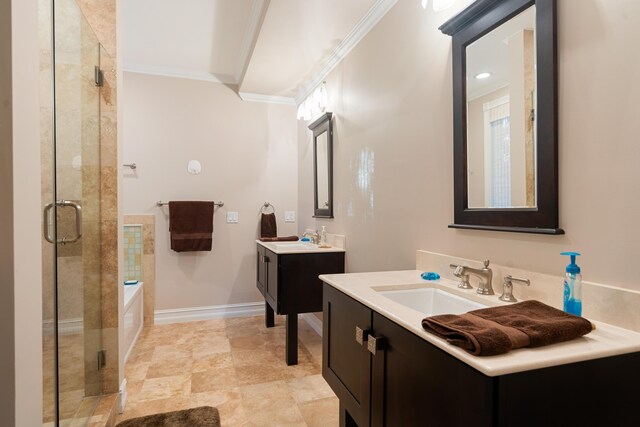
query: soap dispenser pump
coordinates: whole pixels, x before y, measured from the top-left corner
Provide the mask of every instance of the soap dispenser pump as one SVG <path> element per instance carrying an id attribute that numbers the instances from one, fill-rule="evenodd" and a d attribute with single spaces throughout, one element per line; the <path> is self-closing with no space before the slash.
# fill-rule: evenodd
<path id="1" fill-rule="evenodd" d="M 563 304 L 563 310 L 568 313 L 581 317 L 582 311 L 581 286 L 581 269 L 576 263 L 576 257 L 580 255 L 580 253 L 574 252 L 562 252 L 561 255 L 566 256 L 570 256 L 571 262 L 566 268 L 564 283 Z"/>

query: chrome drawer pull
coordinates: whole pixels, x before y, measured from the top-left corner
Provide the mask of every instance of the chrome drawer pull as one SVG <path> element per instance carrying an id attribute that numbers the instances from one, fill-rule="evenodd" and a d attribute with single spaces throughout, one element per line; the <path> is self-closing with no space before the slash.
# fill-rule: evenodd
<path id="1" fill-rule="evenodd" d="M 355 332 L 355 338 L 357 343 L 364 346 L 364 342 L 368 340 L 369 332 L 369 330 L 364 330 L 356 325 Z"/>
<path id="2" fill-rule="evenodd" d="M 384 342 L 385 342 L 384 338 L 380 337 L 377 338 L 373 336 L 369 336 L 367 347 L 368 350 L 372 355 L 376 355 L 378 349 L 379 350 L 380 350 L 384 348 Z"/>

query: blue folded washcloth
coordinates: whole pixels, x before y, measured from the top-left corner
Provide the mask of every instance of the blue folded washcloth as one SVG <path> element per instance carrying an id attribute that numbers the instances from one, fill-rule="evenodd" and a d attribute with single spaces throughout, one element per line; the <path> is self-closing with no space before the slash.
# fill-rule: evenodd
<path id="1" fill-rule="evenodd" d="M 124 283 L 125 287 L 127 285 L 133 285 L 138 284 L 139 281 L 137 280 L 126 280 Z"/>
<path id="2" fill-rule="evenodd" d="M 432 272 L 425 272 L 421 274 L 422 279 L 427 280 L 436 280 L 440 279 L 440 275 L 438 273 Z"/>

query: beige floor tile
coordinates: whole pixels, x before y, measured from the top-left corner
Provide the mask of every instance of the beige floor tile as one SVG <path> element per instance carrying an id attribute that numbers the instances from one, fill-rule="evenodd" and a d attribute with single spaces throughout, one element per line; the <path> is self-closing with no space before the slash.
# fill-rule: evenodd
<path id="1" fill-rule="evenodd" d="M 147 371 L 146 378 L 155 378 L 182 375 L 189 375 L 192 371 L 192 357 L 183 358 L 169 358 L 162 360 L 156 360 L 150 364 Z"/>
<path id="2" fill-rule="evenodd" d="M 305 426 L 304 421 L 296 403 L 291 394 L 288 385 L 283 381 L 276 381 L 274 382 L 244 386 L 240 388 L 242 396 L 242 402 L 247 419 L 252 426 L 271 426 L 298 425 Z"/>
<path id="3" fill-rule="evenodd" d="M 231 367 L 220 367 L 201 372 L 195 372 L 192 374 L 191 393 L 197 393 L 213 391 L 234 387 L 238 385 L 238 378 L 235 369 L 232 365 Z"/>
<path id="4" fill-rule="evenodd" d="M 252 350 L 266 350 L 271 345 L 271 341 L 268 336 L 261 334 L 249 336 L 242 336 L 230 337 L 229 340 L 232 351 Z"/>
<path id="5" fill-rule="evenodd" d="M 145 379 L 141 388 L 138 401 L 147 401 L 165 399 L 176 397 L 185 397 L 190 394 L 191 380 L 191 375 L 181 375 L 179 376 L 172 376 L 166 377 Z"/>
<path id="6" fill-rule="evenodd" d="M 214 336 L 209 339 L 205 341 L 201 342 L 194 343 L 192 352 L 194 360 L 195 359 L 205 358 L 212 355 L 222 353 L 226 353 L 231 351 L 229 340 L 226 336 Z"/>
<path id="7" fill-rule="evenodd" d="M 236 368 L 236 373 L 239 386 L 240 385 L 249 385 L 265 383 L 284 379 L 286 378 L 285 367 L 286 366 L 284 362 L 279 362 L 275 364 L 261 363 L 253 365 L 244 365 Z"/>
<path id="8" fill-rule="evenodd" d="M 229 368 L 233 367 L 233 362 L 232 353 L 228 352 L 224 353 L 219 353 L 209 356 L 201 358 L 194 358 L 192 366 L 192 372 L 200 372 L 212 370 L 219 368 Z"/>
<path id="9" fill-rule="evenodd" d="M 312 375 L 293 379 L 286 381 L 289 387 L 292 395 L 298 404 L 331 397 L 335 397 L 335 394 L 321 375 Z"/>
<path id="10" fill-rule="evenodd" d="M 334 427 L 339 425 L 339 402 L 336 397 L 324 398 L 326 399 L 315 400 L 300 404 L 299 409 L 308 427 Z"/>
<path id="11" fill-rule="evenodd" d="M 128 382 L 135 381 L 140 381 L 144 380 L 147 376 L 147 372 L 151 363 L 152 362 L 142 362 L 138 363 L 127 363 L 125 367 L 125 376 Z"/>
<path id="12" fill-rule="evenodd" d="M 161 346 L 156 346 L 153 355 L 151 362 L 155 362 L 178 359 L 191 358 L 192 352 L 190 346 L 184 346 L 165 345 Z"/>

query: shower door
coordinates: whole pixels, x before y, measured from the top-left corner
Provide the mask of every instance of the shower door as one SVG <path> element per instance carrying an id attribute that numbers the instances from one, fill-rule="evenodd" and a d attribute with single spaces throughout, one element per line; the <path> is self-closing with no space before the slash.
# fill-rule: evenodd
<path id="1" fill-rule="evenodd" d="M 101 235 L 100 218 L 101 196 L 100 139 L 100 43 L 74 0 L 55 0 L 45 2 L 53 22 L 49 65 L 53 86 L 51 125 L 51 136 L 48 140 L 43 131 L 43 224 L 45 277 L 43 290 L 44 314 L 44 405 L 43 424 L 65 426 L 86 425 L 95 408 L 102 390 L 102 368 L 104 359 L 102 351 L 101 272 Z M 55 327 L 46 330 L 49 318 Z M 44 149 L 48 141 L 48 150 Z"/>

